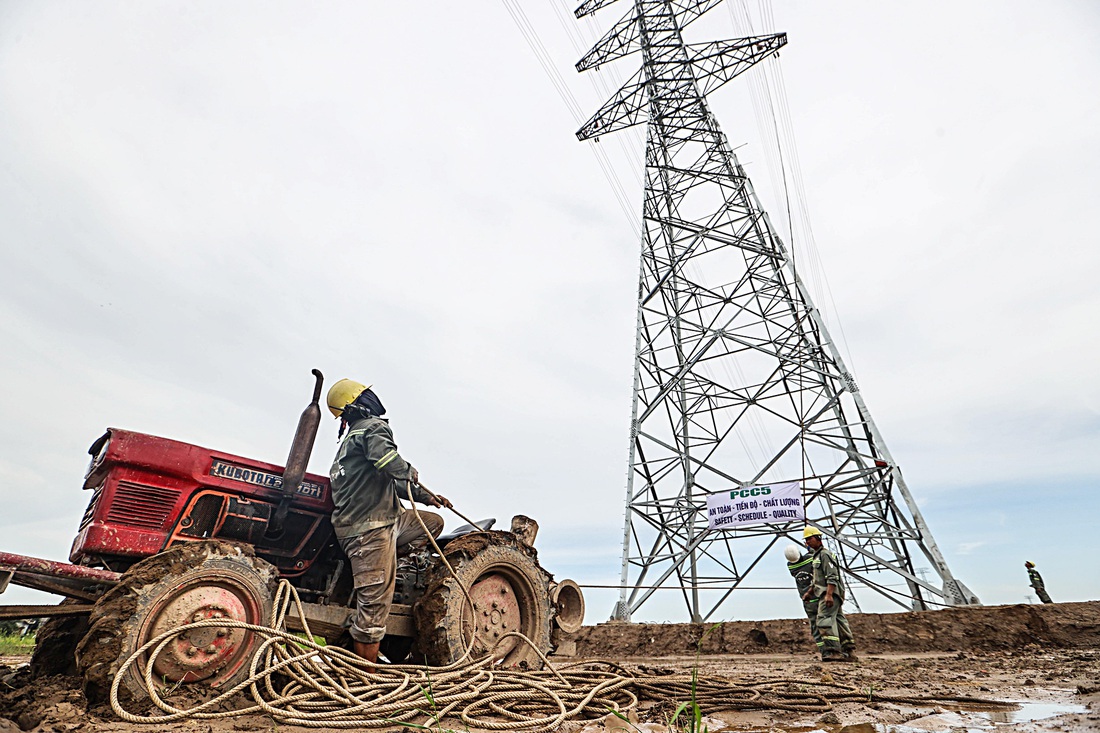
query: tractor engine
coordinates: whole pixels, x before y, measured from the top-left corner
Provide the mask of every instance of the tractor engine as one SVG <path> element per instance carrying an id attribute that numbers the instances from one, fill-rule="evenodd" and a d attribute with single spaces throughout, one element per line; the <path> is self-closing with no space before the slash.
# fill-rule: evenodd
<path id="1" fill-rule="evenodd" d="M 411 606 L 422 596 L 427 588 L 429 571 L 436 565 L 437 561 L 430 548 L 425 547 L 398 558 L 396 573 L 395 590 L 393 602 L 399 604 Z"/>
<path id="2" fill-rule="evenodd" d="M 336 590 L 345 565 L 329 519 L 333 507 L 327 477 L 307 473 L 292 500 L 281 532 L 271 533 L 272 519 L 283 496 L 283 467 L 152 435 L 111 428 L 88 449 L 92 459 L 85 476 L 84 488 L 93 492 L 70 552 L 71 563 L 98 566 L 121 573 L 137 561 L 181 544 L 205 540 L 221 540 L 251 545 L 258 556 L 275 566 L 280 577 L 290 579 L 306 600 L 326 603 Z"/>

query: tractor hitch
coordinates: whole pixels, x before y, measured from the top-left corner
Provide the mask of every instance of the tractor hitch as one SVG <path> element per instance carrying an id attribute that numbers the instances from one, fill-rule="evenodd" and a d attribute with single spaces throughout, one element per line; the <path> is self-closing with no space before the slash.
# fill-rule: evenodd
<path id="1" fill-rule="evenodd" d="M 0 606 L 0 620 L 77 615 L 89 613 L 92 605 L 102 591 L 117 584 L 121 574 L 110 571 L 5 552 L 0 552 L 0 594 L 6 589 L 9 583 L 70 597 L 86 602 L 86 605 L 43 606 L 33 605 L 12 605 Z"/>

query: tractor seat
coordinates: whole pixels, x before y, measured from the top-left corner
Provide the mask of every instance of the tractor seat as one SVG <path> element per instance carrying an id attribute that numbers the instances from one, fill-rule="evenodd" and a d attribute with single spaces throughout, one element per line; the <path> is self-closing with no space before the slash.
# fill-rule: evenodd
<path id="1" fill-rule="evenodd" d="M 454 530 L 438 537 L 436 541 L 440 548 L 444 547 L 447 543 L 463 535 L 471 533 L 490 529 L 496 522 L 495 517 L 477 521 L 476 525 L 464 524 L 458 527 Z"/>

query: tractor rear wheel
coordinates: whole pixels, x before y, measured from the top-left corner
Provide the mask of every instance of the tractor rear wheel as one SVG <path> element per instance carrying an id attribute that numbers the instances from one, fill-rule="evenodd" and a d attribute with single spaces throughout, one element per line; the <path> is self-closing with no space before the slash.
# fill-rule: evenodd
<path id="1" fill-rule="evenodd" d="M 425 592 L 414 608 L 418 637 L 417 644 L 427 663 L 436 666 L 444 666 L 458 660 L 472 644 L 471 659 L 479 658 L 492 650 L 495 658 L 512 667 L 541 668 L 542 660 L 530 646 L 516 637 L 501 640 L 508 632 L 517 631 L 529 638 L 543 655 L 550 652 L 550 625 L 549 574 L 538 564 L 536 551 L 506 532 L 481 532 L 467 535 L 448 543 L 444 553 L 456 572 L 453 577 L 442 561 L 431 571 Z M 473 603 L 472 608 L 461 588 L 460 583 L 467 588 Z"/>
<path id="2" fill-rule="evenodd" d="M 113 679 L 124 662 L 144 644 L 167 631 L 201 620 L 223 618 L 258 625 L 270 624 L 277 571 L 270 564 L 253 556 L 250 548 L 217 541 L 203 541 L 175 547 L 136 563 L 123 575 L 118 585 L 98 601 L 90 616 L 90 629 L 76 649 L 77 666 L 84 677 L 87 698 L 98 701 L 107 698 Z M 226 690 L 247 676 L 250 658 L 261 641 L 257 635 L 243 629 L 210 627 L 191 630 L 170 641 L 153 662 L 154 679 L 166 684 L 193 683 Z M 127 669 L 121 688 L 137 699 L 145 697 L 143 677 L 147 657 L 143 657 Z"/>

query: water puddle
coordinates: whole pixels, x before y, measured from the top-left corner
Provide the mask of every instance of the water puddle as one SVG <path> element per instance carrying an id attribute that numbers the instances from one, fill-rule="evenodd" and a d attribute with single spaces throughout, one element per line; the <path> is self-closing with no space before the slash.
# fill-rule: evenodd
<path id="1" fill-rule="evenodd" d="M 1045 719 L 1065 714 L 1085 713 L 1089 709 L 1083 705 L 1056 703 L 1026 702 L 1018 702 L 1019 710 L 1001 710 L 978 713 L 987 716 L 992 723 L 1010 723 L 1031 722 Z"/>
<path id="2" fill-rule="evenodd" d="M 1089 710 L 1083 705 L 1064 703 L 1013 701 L 1014 709 L 1007 710 L 1000 707 L 993 709 L 972 705 L 941 706 L 938 712 L 930 713 L 903 723 L 896 724 L 878 723 L 865 723 L 843 726 L 822 725 L 810 726 L 777 726 L 735 725 L 725 729 L 722 733 L 748 733 L 755 730 L 780 731 L 784 733 L 994 733 L 1003 725 L 1034 722 L 1066 714 L 1084 713 Z"/>
<path id="3" fill-rule="evenodd" d="M 990 733 L 1002 725 L 1034 722 L 1061 715 L 1088 712 L 1084 705 L 1061 703 L 1014 701 L 1015 709 L 985 709 L 975 706 L 958 706 L 911 720 L 903 724 L 868 723 L 845 726 L 833 730 L 840 733 Z"/>

